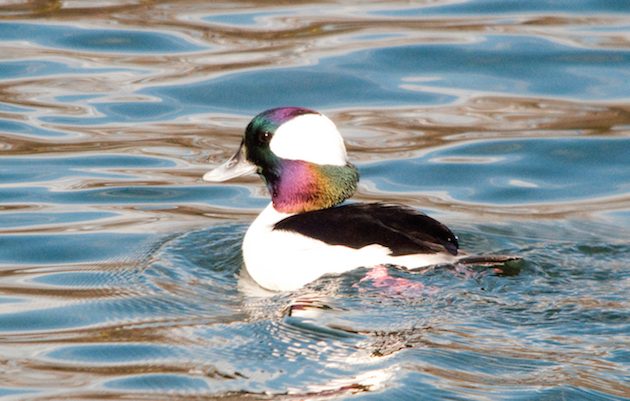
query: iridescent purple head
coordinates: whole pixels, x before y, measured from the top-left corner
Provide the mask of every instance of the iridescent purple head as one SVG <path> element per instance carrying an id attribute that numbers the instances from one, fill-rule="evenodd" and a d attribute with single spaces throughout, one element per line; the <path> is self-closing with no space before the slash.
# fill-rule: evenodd
<path id="1" fill-rule="evenodd" d="M 222 166 L 204 175 L 204 179 L 211 181 L 220 181 L 255 171 L 263 177 L 271 194 L 274 206 L 279 212 L 296 213 L 330 207 L 343 201 L 354 193 L 358 179 L 358 172 L 347 160 L 346 151 L 342 138 L 333 122 L 318 112 L 298 107 L 285 107 L 267 110 L 255 116 L 247 126 L 241 146 L 236 154 Z"/>
<path id="2" fill-rule="evenodd" d="M 251 121 L 248 127 L 253 125 L 269 123 L 270 124 L 275 125 L 275 128 L 288 121 L 298 116 L 306 114 L 312 114 L 319 115 L 320 113 L 312 110 L 300 107 L 280 107 L 278 108 L 270 109 L 262 112 L 255 116 Z"/>
<path id="3" fill-rule="evenodd" d="M 243 140 L 243 146 L 245 147 L 247 160 L 260 167 L 271 167 L 277 162 L 277 158 L 270 149 L 271 142 L 278 128 L 296 117 L 309 114 L 314 115 L 320 115 L 319 113 L 304 108 L 296 107 L 283 107 L 266 110 L 254 117 L 247 126 L 245 132 Z"/>

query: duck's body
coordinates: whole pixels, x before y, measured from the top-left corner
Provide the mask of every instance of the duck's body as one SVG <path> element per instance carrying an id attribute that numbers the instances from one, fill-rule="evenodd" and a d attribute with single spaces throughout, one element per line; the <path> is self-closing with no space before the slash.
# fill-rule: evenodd
<path id="1" fill-rule="evenodd" d="M 248 228 L 243 243 L 243 254 L 246 267 L 253 279 L 263 287 L 272 290 L 291 290 L 299 288 L 325 274 L 339 274 L 362 266 L 369 267 L 381 264 L 389 264 L 414 268 L 455 261 L 457 253 L 457 240 L 447 228 L 429 217 L 404 207 L 374 203 L 368 204 L 356 203 L 297 214 L 278 213 L 271 202 Z"/>
<path id="2" fill-rule="evenodd" d="M 457 238 L 446 226 L 423 214 L 407 207 L 374 203 L 340 204 L 355 192 L 359 173 L 347 160 L 343 141 L 334 124 L 326 117 L 316 112 L 300 108 L 280 108 L 266 111 L 256 116 L 248 126 L 239 152 L 222 166 L 204 175 L 207 181 L 221 181 L 256 171 L 264 178 L 273 201 L 265 208 L 248 229 L 243 242 L 243 257 L 248 272 L 259 285 L 270 290 L 294 290 L 326 274 L 338 274 L 360 267 L 392 264 L 412 269 L 456 260 L 458 252 Z"/>

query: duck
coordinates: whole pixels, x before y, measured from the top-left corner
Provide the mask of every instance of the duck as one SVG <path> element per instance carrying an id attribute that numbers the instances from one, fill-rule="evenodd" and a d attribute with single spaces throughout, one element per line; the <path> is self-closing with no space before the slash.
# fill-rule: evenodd
<path id="1" fill-rule="evenodd" d="M 411 270 L 434 265 L 454 263 L 460 256 L 458 238 L 446 225 L 409 206 L 383 202 L 365 203 L 347 201 L 356 192 L 360 172 L 349 160 L 343 138 L 333 121 L 319 112 L 304 107 L 279 107 L 264 111 L 254 117 L 247 125 L 239 147 L 235 154 L 222 164 L 203 175 L 203 181 L 222 182 L 245 175 L 257 174 L 262 178 L 271 197 L 271 201 L 254 220 L 246 231 L 242 244 L 243 264 L 251 277 L 259 286 L 272 291 L 295 291 L 325 275 L 337 275 L 362 267 L 387 266 L 391 265 Z"/>

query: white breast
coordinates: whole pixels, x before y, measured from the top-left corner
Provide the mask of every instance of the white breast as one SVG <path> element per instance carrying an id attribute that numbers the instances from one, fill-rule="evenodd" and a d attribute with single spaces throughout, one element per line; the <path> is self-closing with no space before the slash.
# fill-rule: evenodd
<path id="1" fill-rule="evenodd" d="M 292 232 L 273 230 L 274 224 L 290 215 L 277 212 L 270 203 L 251 225 L 245 236 L 243 244 L 243 257 L 248 272 L 255 281 L 264 288 L 277 291 L 295 290 L 326 274 L 339 274 L 360 267 L 370 267 L 381 264 L 391 264 L 415 268 L 453 261 L 454 256 L 443 254 L 409 255 L 394 257 L 389 254 L 389 249 L 380 245 L 371 245 L 358 249 L 337 245 L 332 245 Z"/>

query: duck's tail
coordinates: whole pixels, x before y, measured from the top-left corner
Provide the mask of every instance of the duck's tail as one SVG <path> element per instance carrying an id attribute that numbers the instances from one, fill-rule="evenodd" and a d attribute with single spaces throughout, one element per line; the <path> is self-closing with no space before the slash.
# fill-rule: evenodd
<path id="1" fill-rule="evenodd" d="M 457 260 L 456 264 L 458 265 L 472 268 L 476 267 L 485 268 L 491 268 L 495 269 L 496 273 L 503 275 L 510 276 L 519 274 L 524 260 L 523 258 L 517 256 L 507 255 L 474 255 L 470 256 L 465 256 Z"/>

